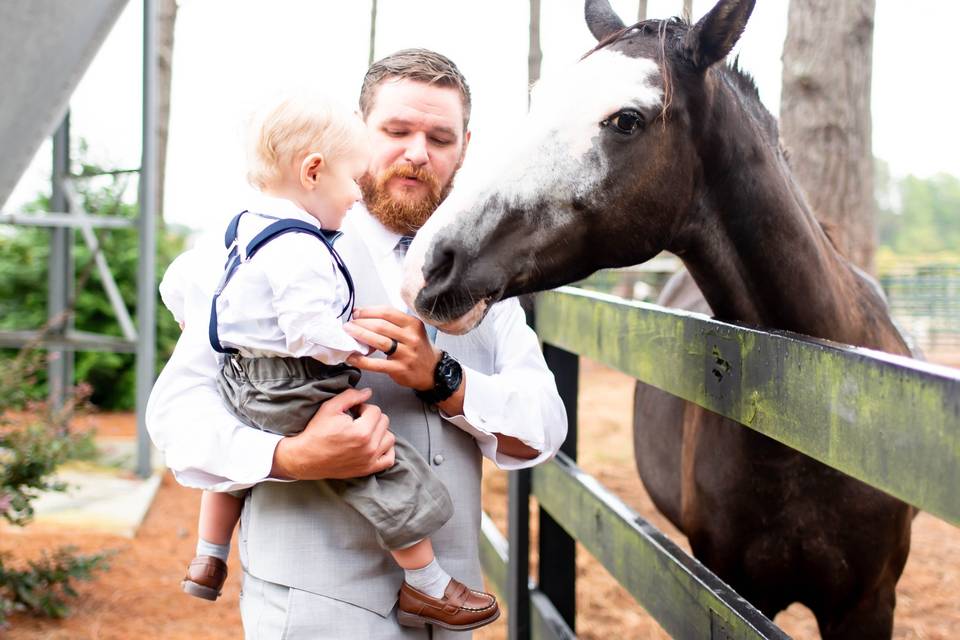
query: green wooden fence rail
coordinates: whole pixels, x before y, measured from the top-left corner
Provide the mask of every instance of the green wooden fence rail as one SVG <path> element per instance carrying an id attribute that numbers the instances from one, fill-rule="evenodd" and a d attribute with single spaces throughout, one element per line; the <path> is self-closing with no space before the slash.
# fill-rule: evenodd
<path id="1" fill-rule="evenodd" d="M 718 322 L 703 316 L 565 287 L 538 296 L 536 306 L 537 330 L 543 341 L 600 362 L 675 395 L 730 418 L 954 524 L 960 524 L 960 382 L 958 371 L 876 352 Z"/>

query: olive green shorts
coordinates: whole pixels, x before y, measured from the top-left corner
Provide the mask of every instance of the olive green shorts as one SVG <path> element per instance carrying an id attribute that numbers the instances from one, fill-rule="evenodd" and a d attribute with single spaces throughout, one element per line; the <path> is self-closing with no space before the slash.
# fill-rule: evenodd
<path id="1" fill-rule="evenodd" d="M 356 385 L 360 377 L 360 370 L 346 365 L 326 365 L 312 358 L 272 357 L 251 358 L 235 355 L 226 358 L 217 379 L 221 396 L 232 413 L 248 426 L 284 436 L 294 435 L 302 431 L 324 401 Z M 402 549 L 430 536 L 452 516 L 453 505 L 446 487 L 430 470 L 428 464 L 414 447 L 396 435 L 395 463 L 391 468 L 376 474 L 359 478 L 321 481 L 370 522 L 377 532 L 382 546 L 389 550 Z"/>

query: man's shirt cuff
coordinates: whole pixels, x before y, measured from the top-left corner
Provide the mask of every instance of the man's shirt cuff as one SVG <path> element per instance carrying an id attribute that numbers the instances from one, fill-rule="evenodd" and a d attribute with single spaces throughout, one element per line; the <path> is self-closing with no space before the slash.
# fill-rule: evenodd
<path id="1" fill-rule="evenodd" d="M 488 376 L 462 365 L 467 386 L 463 406 L 463 414 L 452 416 L 441 411 L 441 416 L 472 436 L 477 442 L 482 454 L 501 468 L 508 470 L 530 467 L 553 457 L 561 442 L 554 447 L 544 440 L 548 437 L 543 428 L 543 422 L 532 399 L 519 398 L 517 392 L 511 389 L 505 390 L 495 376 Z M 530 459 L 515 458 L 499 451 L 496 433 L 516 438 L 539 453 L 537 457 Z"/>

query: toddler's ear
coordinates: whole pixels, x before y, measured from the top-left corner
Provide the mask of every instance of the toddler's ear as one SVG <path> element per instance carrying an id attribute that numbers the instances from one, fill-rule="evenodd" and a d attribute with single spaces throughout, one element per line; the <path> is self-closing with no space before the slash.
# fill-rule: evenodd
<path id="1" fill-rule="evenodd" d="M 314 187 L 318 182 L 320 173 L 323 171 L 326 164 L 323 155 L 316 152 L 314 152 L 307 155 L 301 164 L 300 171 L 300 180 L 303 187 L 308 188 Z"/>

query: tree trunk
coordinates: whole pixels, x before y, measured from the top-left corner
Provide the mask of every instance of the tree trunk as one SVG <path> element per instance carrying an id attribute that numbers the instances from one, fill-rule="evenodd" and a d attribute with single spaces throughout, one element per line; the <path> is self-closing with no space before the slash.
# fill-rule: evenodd
<path id="1" fill-rule="evenodd" d="M 542 51 L 540 43 L 540 0 L 530 0 L 529 42 L 528 51 L 528 89 L 539 79 L 542 57 Z"/>
<path id="2" fill-rule="evenodd" d="M 783 79 L 780 115 L 782 140 L 788 151 L 794 173 L 819 219 L 833 227 L 833 236 L 842 252 L 860 267 L 872 273 L 876 242 L 872 132 L 870 101 L 875 0 L 791 0 L 788 15 L 788 30 L 783 53 Z"/>
<path id="3" fill-rule="evenodd" d="M 682 14 L 683 18 L 691 22 L 693 18 L 693 0 L 683 0 L 683 12 Z"/>
<path id="4" fill-rule="evenodd" d="M 157 89 L 158 109 L 157 132 L 157 190 L 156 215 L 162 225 L 164 218 L 164 196 L 165 170 L 169 132 L 174 38 L 175 25 L 178 7 L 177 0 L 160 0 L 157 5 Z"/>
<path id="5" fill-rule="evenodd" d="M 528 42 L 528 109 L 530 102 L 530 89 L 540 76 L 542 56 L 542 51 L 540 43 L 540 17 L 541 13 L 540 0 L 530 0 L 529 7 L 530 12 Z M 531 327 L 535 326 L 535 316 L 534 312 L 535 294 L 525 294 L 518 297 L 520 304 L 525 314 L 527 324 Z"/>
<path id="6" fill-rule="evenodd" d="M 638 5 L 637 20 L 638 22 L 643 21 L 647 19 L 647 8 L 648 0 L 639 0 Z"/>
<path id="7" fill-rule="evenodd" d="M 377 0 L 372 0 L 371 7 L 370 29 L 368 58 L 368 67 L 372 65 L 375 59 L 376 26 L 378 4 Z"/>

